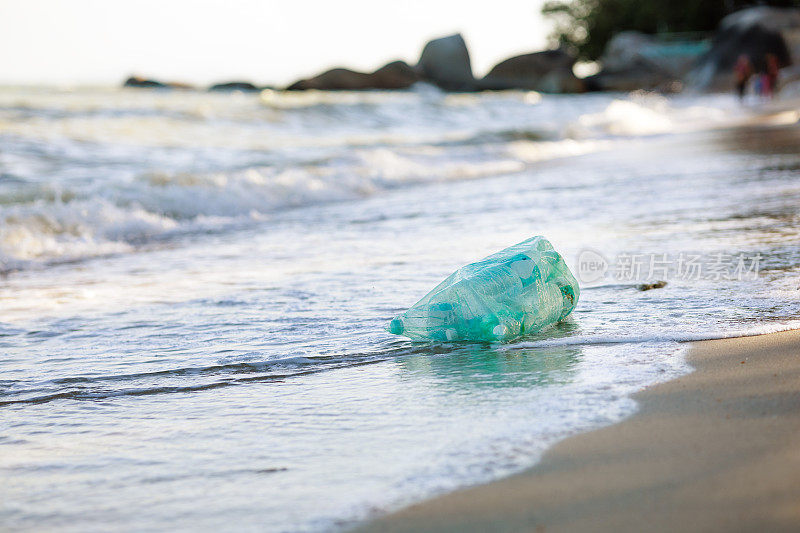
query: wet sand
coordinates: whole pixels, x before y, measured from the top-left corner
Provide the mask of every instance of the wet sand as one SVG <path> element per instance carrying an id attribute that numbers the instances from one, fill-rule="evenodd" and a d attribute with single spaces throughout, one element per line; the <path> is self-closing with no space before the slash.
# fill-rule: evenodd
<path id="1" fill-rule="evenodd" d="M 516 476 L 438 497 L 398 512 L 361 528 L 365 531 L 543 531 L 596 532 L 629 531 L 800 531 L 800 330 L 759 336 L 694 343 L 687 359 L 697 370 L 688 376 L 646 389 L 636 395 L 641 410 L 622 423 L 568 439 L 548 451 L 538 465 Z"/>

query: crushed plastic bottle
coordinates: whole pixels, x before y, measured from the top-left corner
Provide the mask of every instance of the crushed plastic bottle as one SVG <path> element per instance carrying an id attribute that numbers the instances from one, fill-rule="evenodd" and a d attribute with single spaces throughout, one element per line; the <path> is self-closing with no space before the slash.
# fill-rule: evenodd
<path id="1" fill-rule="evenodd" d="M 537 236 L 463 267 L 452 274 L 409 309 L 392 320 L 387 329 L 391 333 L 405 336 L 415 340 L 450 341 L 507 341 L 522 335 L 537 332 L 565 318 L 576 306 L 579 296 L 578 284 L 562 257 L 545 237 Z"/>

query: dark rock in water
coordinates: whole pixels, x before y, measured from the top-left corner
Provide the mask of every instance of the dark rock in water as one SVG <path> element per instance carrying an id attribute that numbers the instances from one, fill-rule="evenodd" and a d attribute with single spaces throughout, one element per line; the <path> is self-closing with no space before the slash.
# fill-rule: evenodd
<path id="1" fill-rule="evenodd" d="M 168 84 L 154 80 L 140 77 L 136 76 L 131 76 L 125 81 L 123 85 L 124 87 L 145 88 L 169 88 Z"/>
<path id="2" fill-rule="evenodd" d="M 311 78 L 300 80 L 288 86 L 286 90 L 306 90 L 310 89 L 323 90 L 357 90 L 380 89 L 403 89 L 409 87 L 419 80 L 419 77 L 412 67 L 402 61 L 394 61 L 371 73 L 364 73 L 344 68 L 335 68 Z"/>
<path id="3" fill-rule="evenodd" d="M 663 288 L 667 285 L 666 281 L 660 280 L 662 281 L 658 281 L 651 283 L 637 285 L 637 289 L 641 291 L 645 291 L 650 290 Z"/>
<path id="4" fill-rule="evenodd" d="M 137 76 L 131 76 L 123 84 L 124 87 L 139 88 L 173 89 L 189 90 L 194 88 L 192 85 L 179 82 L 162 82 Z"/>
<path id="5" fill-rule="evenodd" d="M 358 90 L 381 89 L 405 89 L 419 81 L 429 81 L 446 90 L 457 91 L 471 91 L 476 89 L 476 83 L 472 73 L 468 50 L 462 36 L 457 34 L 429 41 L 424 47 L 418 64 L 415 69 L 402 61 L 393 61 L 371 73 L 360 72 L 345 68 L 335 68 L 310 78 L 298 80 L 287 87 L 287 90 Z"/>
<path id="6" fill-rule="evenodd" d="M 424 79 L 432 82 L 444 90 L 455 91 L 468 91 L 475 90 L 476 84 L 472 73 L 470 57 L 465 41 L 459 33 L 429 41 L 424 47 L 417 65 L 417 70 Z"/>
<path id="7" fill-rule="evenodd" d="M 800 27 L 800 12 L 796 10 L 759 7 L 740 11 L 728 16 L 721 22 L 720 27 L 713 40 L 711 48 L 699 61 L 688 77 L 688 83 L 691 89 L 709 91 L 728 91 L 733 89 L 735 84 L 734 67 L 740 55 L 744 55 L 748 57 L 756 72 L 766 71 L 766 54 L 774 55 L 780 68 L 790 65 L 792 60 L 786 41 L 781 31 L 786 31 L 793 39 L 797 37 L 797 31 Z"/>
<path id="8" fill-rule="evenodd" d="M 369 86 L 369 74 L 359 72 L 344 68 L 334 68 L 311 78 L 299 80 L 287 87 L 287 90 L 306 90 L 310 89 L 325 90 L 355 90 L 364 89 Z"/>
<path id="9" fill-rule="evenodd" d="M 194 90 L 195 88 L 196 87 L 192 85 L 187 83 L 181 82 L 167 82 L 168 89 L 169 88 L 173 89 L 188 90 Z"/>
<path id="10" fill-rule="evenodd" d="M 243 81 L 233 81 L 231 82 L 227 82 L 215 84 L 209 87 L 208 91 L 231 91 L 254 92 L 262 90 L 252 83 Z"/>
<path id="11" fill-rule="evenodd" d="M 557 49 L 516 56 L 505 60 L 493 67 L 489 73 L 478 82 L 478 86 L 483 89 L 501 90 L 506 89 L 524 89 L 552 93 L 565 93 L 582 92 L 583 84 L 574 74 L 572 69 L 575 63 L 575 58 L 563 49 Z"/>
<path id="12" fill-rule="evenodd" d="M 588 90 L 615 91 L 653 90 L 664 92 L 673 92 L 682 86 L 681 81 L 697 60 L 708 48 L 707 44 L 701 41 L 677 41 L 669 42 L 659 41 L 655 37 L 638 32 L 626 31 L 615 35 L 608 43 L 600 60 L 603 67 L 600 72 L 585 79 Z"/>
<path id="13" fill-rule="evenodd" d="M 409 87 L 420 80 L 419 74 L 409 65 L 406 62 L 397 60 L 387 64 L 372 73 L 372 76 L 375 80 L 377 88 L 392 89 L 401 89 Z"/>

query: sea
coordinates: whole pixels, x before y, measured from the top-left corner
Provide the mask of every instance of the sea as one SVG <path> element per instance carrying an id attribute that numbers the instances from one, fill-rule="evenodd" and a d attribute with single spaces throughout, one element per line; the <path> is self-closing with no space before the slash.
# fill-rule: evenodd
<path id="1" fill-rule="evenodd" d="M 0 529 L 7 531 L 339 531 L 435 495 L 513 474 L 534 465 L 548 448 L 566 437 L 621 421 L 637 411 L 634 393 L 689 372 L 686 341 L 747 335 L 800 327 L 800 105 L 738 102 L 732 95 L 587 94 L 551 95 L 520 91 L 456 95 L 423 86 L 396 92 L 215 93 L 108 88 L 0 88 Z M 547 330 L 506 343 L 423 343 L 388 334 L 386 324 L 457 268 L 538 234 L 549 238 L 582 284 L 574 314 Z"/>

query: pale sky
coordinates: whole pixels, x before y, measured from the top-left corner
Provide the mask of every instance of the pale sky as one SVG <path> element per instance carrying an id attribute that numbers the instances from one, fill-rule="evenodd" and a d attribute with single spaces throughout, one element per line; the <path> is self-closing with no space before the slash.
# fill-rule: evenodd
<path id="1" fill-rule="evenodd" d="M 415 63 L 426 39 L 461 31 L 469 45 L 475 74 L 482 75 L 496 62 L 515 54 L 543 49 L 549 28 L 539 13 L 543 0 L 221 0 L 0 0 L 0 84 L 118 84 L 131 73 L 172 81 L 202 83 L 246 78 L 260 84 L 284 84 L 335 65 L 370 70 L 396 58 Z"/>

